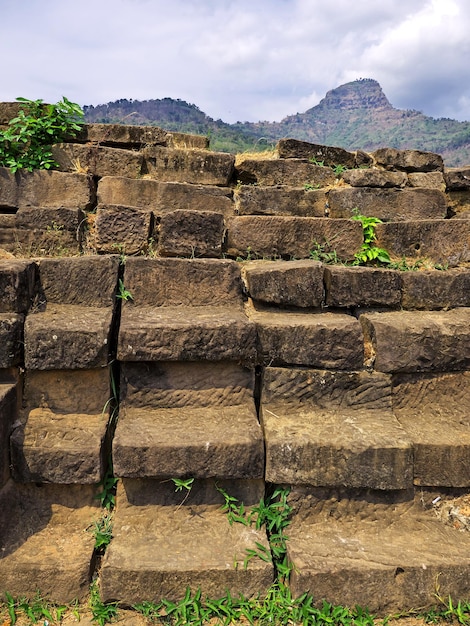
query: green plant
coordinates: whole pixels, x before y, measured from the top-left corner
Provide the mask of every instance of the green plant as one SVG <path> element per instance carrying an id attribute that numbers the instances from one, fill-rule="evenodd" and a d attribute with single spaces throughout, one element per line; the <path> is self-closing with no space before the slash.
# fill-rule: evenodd
<path id="1" fill-rule="evenodd" d="M 116 297 L 125 301 L 133 300 L 133 297 L 130 291 L 126 289 L 122 280 L 123 279 L 119 279 L 118 284 L 118 292 L 116 295 Z"/>
<path id="2" fill-rule="evenodd" d="M 305 185 L 304 183 L 304 189 L 305 191 L 309 191 L 316 190 L 321 188 L 321 184 L 317 183 L 317 184 L 306 183 Z"/>
<path id="3" fill-rule="evenodd" d="M 111 541 L 112 537 L 113 517 L 113 513 L 107 510 L 106 510 L 102 516 L 97 520 L 96 520 L 86 529 L 94 534 L 95 542 L 95 549 L 100 554 L 104 554 L 104 551 Z"/>
<path id="4" fill-rule="evenodd" d="M 118 480 L 113 473 L 112 463 L 109 462 L 107 471 L 106 471 L 102 480 L 97 484 L 103 489 L 94 497 L 100 500 L 102 507 L 110 511 L 115 507 L 115 497 Z"/>
<path id="5" fill-rule="evenodd" d="M 50 169 L 58 166 L 52 155 L 52 146 L 74 136 L 80 131 L 84 114 L 78 104 L 73 103 L 65 97 L 56 104 L 44 104 L 42 100 L 33 101 L 23 98 L 16 98 L 22 105 L 17 116 L 10 121 L 6 129 L 0 132 L 0 166 L 9 167 L 13 173 L 22 168 L 31 171 L 38 169 Z"/>
<path id="6" fill-rule="evenodd" d="M 118 613 L 117 602 L 107 603 L 102 603 L 97 580 L 95 579 L 90 586 L 89 606 L 92 614 L 92 620 L 96 622 L 101 626 L 103 626 L 117 617 Z"/>
<path id="7" fill-rule="evenodd" d="M 348 167 L 344 165 L 340 164 L 333 166 L 334 175 L 339 176 L 345 171 L 348 170 Z"/>
<path id="8" fill-rule="evenodd" d="M 387 265 L 391 262 L 389 254 L 386 250 L 375 245 L 376 239 L 375 226 L 383 222 L 379 218 L 373 217 L 368 217 L 360 214 L 357 208 L 353 212 L 352 219 L 360 222 L 363 230 L 363 243 L 360 249 L 355 255 L 354 265 L 363 265 L 372 262 L 376 262 Z"/>
<path id="9" fill-rule="evenodd" d="M 338 256 L 336 250 L 330 250 L 328 243 L 321 244 L 314 241 L 312 250 L 310 250 L 309 255 L 309 259 L 319 261 L 325 264 L 341 264 L 342 260 Z"/>
<path id="10" fill-rule="evenodd" d="M 173 478 L 171 479 L 175 486 L 175 492 L 181 491 L 184 489 L 188 491 L 189 492 L 190 491 L 192 487 L 194 482 L 194 478 L 184 479 Z"/>
<path id="11" fill-rule="evenodd" d="M 325 164 L 324 160 L 320 161 L 315 158 L 316 157 L 311 157 L 310 159 L 309 157 L 309 162 L 314 165 L 321 166 L 321 167 L 325 166 Z"/>
<path id="12" fill-rule="evenodd" d="M 23 615 L 28 619 L 31 624 L 36 624 L 40 620 L 44 620 L 44 623 L 60 622 L 68 607 L 65 605 L 58 605 L 52 604 L 45 600 L 38 592 L 32 601 L 25 598 L 21 598 L 16 601 L 8 592 L 4 592 L 7 600 L 7 609 L 11 626 L 14 626 L 19 616 Z"/>

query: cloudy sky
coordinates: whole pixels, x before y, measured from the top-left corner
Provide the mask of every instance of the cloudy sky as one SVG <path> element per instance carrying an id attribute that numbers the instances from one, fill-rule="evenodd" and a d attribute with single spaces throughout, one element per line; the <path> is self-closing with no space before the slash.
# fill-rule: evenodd
<path id="1" fill-rule="evenodd" d="M 470 120 L 470 0 L 0 0 L 0 101 L 14 100 L 18 96 L 55 102 L 64 96 L 82 105 L 106 103 L 120 98 L 147 99 L 170 97 L 189 101 L 214 118 L 229 122 L 269 120 L 273 122 L 316 105 L 328 90 L 361 77 L 377 79 L 394 107 L 416 109 L 434 117 Z"/>

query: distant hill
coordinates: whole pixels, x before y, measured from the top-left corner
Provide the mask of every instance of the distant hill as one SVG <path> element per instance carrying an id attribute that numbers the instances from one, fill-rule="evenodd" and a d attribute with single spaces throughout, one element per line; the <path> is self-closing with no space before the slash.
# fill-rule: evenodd
<path id="1" fill-rule="evenodd" d="M 434 119 L 414 110 L 397 110 L 391 105 L 378 82 L 372 79 L 359 79 L 329 91 L 319 104 L 303 113 L 288 116 L 279 122 L 236 123 L 230 124 L 209 117 L 193 104 L 169 98 L 143 101 L 122 99 L 108 104 L 84 107 L 85 119 L 90 122 L 112 122 L 156 125 L 168 130 L 207 135 L 211 136 L 211 149 L 232 152 L 242 152 L 248 150 L 262 150 L 285 136 L 322 144 L 338 146 L 350 150 L 372 151 L 380 147 L 394 147 L 400 149 L 417 149 L 436 152 L 443 156 L 448 167 L 470 164 L 470 122 L 460 122 L 447 118 Z"/>

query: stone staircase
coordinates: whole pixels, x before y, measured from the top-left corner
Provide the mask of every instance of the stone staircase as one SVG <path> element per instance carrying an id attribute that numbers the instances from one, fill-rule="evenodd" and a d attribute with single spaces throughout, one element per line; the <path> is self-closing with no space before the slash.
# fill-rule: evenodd
<path id="1" fill-rule="evenodd" d="M 90 125 L 75 143 L 55 147 L 62 171 L 15 174 L 0 169 L 0 247 L 17 255 L 46 238 L 53 247 L 31 257 L 0 260 L 0 593 L 33 596 L 38 589 L 55 602 L 83 600 L 98 567 L 102 599 L 128 606 L 139 602 L 182 598 L 187 586 L 211 597 L 264 594 L 277 576 L 272 561 L 247 557 L 247 550 L 270 549 L 266 529 L 229 521 L 221 508 L 226 493 L 248 507 L 258 504 L 272 486 L 289 486 L 292 517 L 286 534 L 292 594 L 312 593 L 316 601 L 366 605 L 379 614 L 433 605 L 436 590 L 457 600 L 470 598 L 470 535 L 437 516 L 436 503 L 455 501 L 470 489 L 469 367 L 470 277 L 470 188 L 461 170 L 446 172 L 438 155 L 388 150 L 369 155 L 289 140 L 279 142 L 276 159 L 235 162 L 233 156 L 211 153 L 202 139 L 149 128 Z M 310 258 L 312 251 L 350 261 L 362 243 L 362 224 L 350 218 L 355 207 L 384 221 L 377 226 L 378 243 L 400 263 L 426 258 L 429 268 L 416 271 L 332 265 Z M 90 526 L 102 515 L 97 495 L 111 459 L 118 482 L 112 540 L 102 559 L 97 558 Z"/>

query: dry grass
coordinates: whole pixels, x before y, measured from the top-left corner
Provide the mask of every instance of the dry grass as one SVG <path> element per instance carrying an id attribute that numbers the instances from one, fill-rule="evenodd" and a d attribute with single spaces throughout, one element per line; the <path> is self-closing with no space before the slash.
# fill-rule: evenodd
<path id="1" fill-rule="evenodd" d="M 278 158 L 278 153 L 275 147 L 267 150 L 261 151 L 248 151 L 241 153 L 235 154 L 235 166 L 239 165 L 243 161 L 251 159 L 256 160 L 272 160 Z"/>

